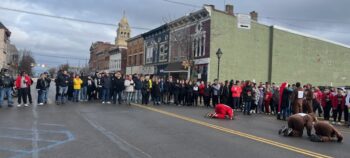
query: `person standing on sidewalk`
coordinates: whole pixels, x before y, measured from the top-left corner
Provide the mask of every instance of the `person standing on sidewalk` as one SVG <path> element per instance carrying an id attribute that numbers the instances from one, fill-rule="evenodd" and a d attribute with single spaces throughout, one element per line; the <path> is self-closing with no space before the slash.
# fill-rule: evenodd
<path id="1" fill-rule="evenodd" d="M 10 75 L 8 72 L 8 70 L 3 68 L 1 71 L 0 76 L 0 108 L 1 108 L 3 104 L 5 94 L 7 97 L 8 103 L 8 107 L 12 107 L 13 105 L 12 93 L 14 85 L 14 80 Z"/>
<path id="2" fill-rule="evenodd" d="M 46 72 L 44 72 L 46 85 L 46 88 L 43 95 L 45 96 L 43 96 L 44 98 L 44 104 L 47 104 L 48 102 L 48 95 L 50 87 L 51 82 L 51 78 L 50 78 L 48 73 Z"/>
<path id="3" fill-rule="evenodd" d="M 102 75 L 104 76 L 101 78 L 102 92 L 101 98 L 102 100 L 102 104 L 108 103 L 109 105 L 110 103 L 110 93 L 112 86 L 111 88 L 112 84 L 111 77 L 109 77 L 108 73 L 104 72 Z"/>
<path id="4" fill-rule="evenodd" d="M 149 99 L 151 91 L 150 79 L 148 75 L 144 77 L 146 78 L 141 82 L 143 83 L 142 86 L 142 104 L 147 105 L 148 105 L 149 101 Z"/>
<path id="5" fill-rule="evenodd" d="M 247 115 L 245 114 L 250 115 L 250 113 L 253 97 L 253 90 L 251 84 L 250 80 L 246 81 L 246 85 L 243 90 L 243 99 L 245 107 L 244 108 L 243 114 L 245 115 Z"/>
<path id="6" fill-rule="evenodd" d="M 126 103 L 129 105 L 131 105 L 131 101 L 133 100 L 134 94 L 134 81 L 132 79 L 131 75 L 127 75 L 125 80 L 124 83 L 126 95 L 127 99 L 126 97 Z"/>
<path id="7" fill-rule="evenodd" d="M 27 103 L 28 90 L 31 84 L 31 80 L 29 76 L 27 75 L 25 71 L 22 71 L 18 77 L 17 77 L 15 85 L 16 85 L 16 89 L 18 90 L 18 107 L 20 107 L 22 106 L 21 101 L 23 101 L 25 107 L 28 107 L 29 105 Z"/>
<path id="8" fill-rule="evenodd" d="M 73 90 L 74 88 L 73 97 L 73 102 L 79 102 L 79 94 L 81 93 L 82 85 L 83 83 L 84 85 L 84 81 L 80 78 L 79 74 L 78 76 L 77 74 L 73 80 Z M 83 101 L 83 98 L 81 98 L 81 101 Z"/>
<path id="9" fill-rule="evenodd" d="M 216 80 L 215 78 L 214 83 L 212 86 L 212 103 L 213 107 L 217 106 L 215 105 L 219 103 L 220 99 L 220 93 L 221 85 L 219 84 L 217 78 Z"/>
<path id="10" fill-rule="evenodd" d="M 81 78 L 82 81 L 80 93 L 80 100 L 83 101 L 87 101 L 88 99 L 88 95 L 87 91 L 88 87 L 88 81 L 87 83 L 88 79 L 88 75 L 87 77 L 84 73 L 82 73 Z"/>
<path id="11" fill-rule="evenodd" d="M 59 93 L 59 98 L 57 103 L 58 105 L 61 104 L 65 104 L 67 97 L 68 88 L 69 82 L 69 76 L 66 70 L 64 70 L 63 73 L 61 73 L 58 77 Z"/>
<path id="12" fill-rule="evenodd" d="M 238 110 L 236 109 L 240 108 L 240 101 L 242 90 L 241 86 L 240 85 L 240 81 L 237 80 L 235 85 L 233 85 L 231 89 L 232 94 L 232 98 L 233 104 L 232 102 L 233 106 L 232 104 L 234 110 Z"/>
<path id="13" fill-rule="evenodd" d="M 96 87 L 95 92 L 95 96 L 94 96 L 97 101 L 97 99 L 100 100 L 102 99 L 102 88 L 101 75 L 100 73 L 96 73 L 96 76 L 94 80 L 94 84 Z"/>
<path id="14" fill-rule="evenodd" d="M 45 80 L 45 74 L 41 74 L 39 79 L 37 81 L 36 88 L 38 92 L 38 100 L 37 98 L 38 105 L 44 105 L 44 99 L 45 99 L 44 97 L 47 85 L 47 82 Z"/>
<path id="15" fill-rule="evenodd" d="M 112 79 L 113 97 L 113 104 L 116 104 L 117 102 L 117 97 L 118 99 L 118 103 L 121 104 L 122 104 L 122 95 L 124 88 L 125 90 L 124 79 L 123 80 L 122 76 L 120 72 L 117 72 Z"/>
<path id="16" fill-rule="evenodd" d="M 141 82 L 140 77 L 139 75 L 135 75 L 133 80 L 135 85 L 135 91 L 134 95 L 135 94 L 134 98 L 134 102 L 138 104 L 142 103 L 141 102 L 142 96 L 141 88 L 142 90 L 142 80 Z"/>

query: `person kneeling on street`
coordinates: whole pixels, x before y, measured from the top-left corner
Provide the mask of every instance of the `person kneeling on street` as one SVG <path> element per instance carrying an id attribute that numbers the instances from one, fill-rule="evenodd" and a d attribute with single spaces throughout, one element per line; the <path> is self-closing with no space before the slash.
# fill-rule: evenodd
<path id="1" fill-rule="evenodd" d="M 341 142 L 343 139 L 343 137 L 341 133 L 333 126 L 328 122 L 324 121 L 319 121 L 314 124 L 315 135 L 312 135 L 310 138 L 311 141 L 316 142 L 329 142 L 334 141 Z"/>
<path id="2" fill-rule="evenodd" d="M 291 116 L 287 119 L 288 123 L 288 127 L 281 127 L 283 128 L 279 130 L 279 134 L 281 135 L 295 137 L 302 137 L 303 135 L 304 128 L 305 126 L 307 130 L 307 134 L 310 138 L 312 129 L 313 122 L 317 121 L 316 120 L 316 116 L 315 118 L 313 114 L 299 113 L 298 113 Z"/>
<path id="3" fill-rule="evenodd" d="M 207 117 L 222 119 L 228 119 L 233 120 L 234 114 L 233 109 L 227 105 L 223 104 L 217 104 L 215 108 L 215 113 L 211 113 L 207 114 Z"/>

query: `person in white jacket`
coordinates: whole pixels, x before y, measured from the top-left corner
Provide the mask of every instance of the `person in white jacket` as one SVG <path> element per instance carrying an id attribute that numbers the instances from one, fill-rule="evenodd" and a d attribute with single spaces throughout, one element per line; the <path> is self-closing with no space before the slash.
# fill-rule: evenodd
<path id="1" fill-rule="evenodd" d="M 346 111 L 344 111 L 348 113 L 348 127 L 350 127 L 350 90 L 348 90 L 347 93 L 345 100 L 345 105 L 346 105 L 348 110 Z"/>
<path id="2" fill-rule="evenodd" d="M 134 92 L 134 83 L 132 79 L 131 75 L 127 75 L 125 80 L 124 82 L 125 90 L 127 98 L 126 102 L 129 106 L 132 100 L 133 100 Z"/>

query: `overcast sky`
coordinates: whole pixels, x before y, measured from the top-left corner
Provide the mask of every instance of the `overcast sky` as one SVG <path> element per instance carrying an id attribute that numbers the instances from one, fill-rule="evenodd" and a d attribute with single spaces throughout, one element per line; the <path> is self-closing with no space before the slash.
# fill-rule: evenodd
<path id="1" fill-rule="evenodd" d="M 89 49 L 93 41 L 104 41 L 113 43 L 116 33 L 117 27 L 82 23 L 15 12 L 0 9 L 0 20 L 12 33 L 11 38 L 11 42 L 16 45 L 18 49 L 30 49 L 34 54 L 38 63 L 54 66 L 68 62 L 74 65 L 83 65 L 89 57 Z M 345 44 L 350 45 L 350 8 L 350 0 L 172 0 L 178 2 L 182 2 L 198 6 L 205 4 L 213 4 L 219 9 L 223 10 L 226 2 L 234 5 L 235 13 L 248 13 L 254 10 L 259 13 L 259 21 L 266 24 L 273 25 L 278 25 L 301 32 L 317 36 Z M 163 24 L 164 18 L 169 19 L 174 19 L 182 16 L 190 12 L 201 9 L 193 6 L 186 6 L 167 2 L 163 0 L 1 0 L 0 7 L 36 12 L 52 15 L 112 24 L 117 24 L 125 11 L 131 27 L 154 28 Z M 132 37 L 146 31 L 147 30 L 132 29 Z M 39 54 L 53 55 L 63 58 L 44 57 Z"/>

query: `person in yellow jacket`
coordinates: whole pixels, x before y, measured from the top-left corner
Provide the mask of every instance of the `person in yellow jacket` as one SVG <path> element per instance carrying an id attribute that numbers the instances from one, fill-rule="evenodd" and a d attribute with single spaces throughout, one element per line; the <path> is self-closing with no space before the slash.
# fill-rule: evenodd
<path id="1" fill-rule="evenodd" d="M 80 78 L 79 74 L 78 76 L 77 74 L 73 80 L 73 90 L 74 88 L 73 97 L 73 102 L 78 102 L 79 100 L 79 96 L 81 88 L 81 86 L 83 82 Z"/>

